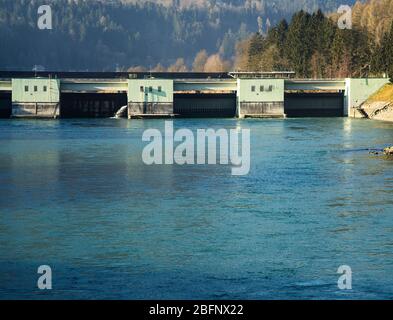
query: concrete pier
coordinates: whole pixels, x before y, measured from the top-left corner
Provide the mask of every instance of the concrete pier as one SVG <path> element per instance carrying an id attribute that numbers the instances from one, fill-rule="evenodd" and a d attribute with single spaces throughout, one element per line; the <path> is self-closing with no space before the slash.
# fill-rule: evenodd
<path id="1" fill-rule="evenodd" d="M 128 118 L 138 117 L 140 118 L 144 116 L 161 116 L 165 117 L 166 116 L 170 116 L 174 114 L 174 110 L 173 103 L 146 102 L 128 102 Z"/>
<path id="2" fill-rule="evenodd" d="M 47 79 L 28 78 L 24 79 L 12 79 L 12 117 L 39 118 L 57 118 L 61 116 L 60 93 L 60 81 L 56 79 Z"/>
<path id="3" fill-rule="evenodd" d="M 173 80 L 167 79 L 136 79 L 132 80 L 128 80 L 128 118 L 150 116 L 159 116 L 166 117 L 174 115 L 173 96 L 173 87 L 174 85 Z"/>
<path id="4" fill-rule="evenodd" d="M 284 102 L 284 79 L 249 79 L 237 78 L 237 101 L 238 105 L 237 109 L 239 118 L 250 117 L 285 117 Z"/>
<path id="5" fill-rule="evenodd" d="M 60 103 L 12 103 L 12 117 L 17 118 L 53 118 L 55 119 L 60 117 Z"/>

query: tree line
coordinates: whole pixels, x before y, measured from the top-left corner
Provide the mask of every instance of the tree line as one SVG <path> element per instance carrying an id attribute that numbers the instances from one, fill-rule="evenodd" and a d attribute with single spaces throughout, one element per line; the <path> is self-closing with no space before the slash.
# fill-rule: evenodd
<path id="1" fill-rule="evenodd" d="M 41 65 L 48 70 L 105 71 L 136 69 L 150 69 L 191 70 L 194 64 L 198 70 L 225 69 L 233 65 L 236 43 L 257 31 L 265 34 L 269 25 L 274 25 L 283 17 L 289 18 L 299 7 L 311 12 L 319 6 L 331 11 L 335 11 L 341 0 L 305 0 L 301 1 L 285 0 L 274 1 L 266 0 L 172 0 L 110 0 L 0 0 L 0 69 L 31 70 L 34 65 Z M 37 9 L 42 4 L 51 5 L 53 17 L 53 30 L 39 30 L 37 26 Z"/>
<path id="2" fill-rule="evenodd" d="M 248 39 L 242 41 L 237 44 L 237 52 L 235 66 L 237 70 L 254 71 L 271 71 L 288 70 L 295 71 L 298 77 L 311 78 L 339 78 L 344 77 L 393 76 L 393 32 L 392 15 L 382 23 L 377 18 L 365 20 L 361 18 L 364 12 L 369 12 L 370 7 L 378 5 L 379 12 L 393 12 L 392 1 L 378 2 L 374 0 L 364 4 L 359 4 L 354 9 L 354 25 L 352 29 L 342 29 L 338 27 L 336 15 L 326 17 L 321 10 L 311 14 L 304 11 L 300 11 L 294 15 L 289 24 L 285 19 L 280 22 L 265 35 L 256 33 Z M 379 24 L 379 28 L 374 27 Z"/>

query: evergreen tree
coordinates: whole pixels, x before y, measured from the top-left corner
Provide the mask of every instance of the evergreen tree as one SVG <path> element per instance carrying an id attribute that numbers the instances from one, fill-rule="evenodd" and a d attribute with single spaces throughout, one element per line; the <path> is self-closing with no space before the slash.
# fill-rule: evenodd
<path id="1" fill-rule="evenodd" d="M 248 69 L 254 71 L 261 71 L 259 68 L 259 62 L 262 52 L 263 54 L 264 48 L 264 43 L 265 41 L 262 35 L 258 33 L 256 33 L 256 34 L 252 36 L 249 43 L 248 54 Z"/>
<path id="2" fill-rule="evenodd" d="M 388 74 L 389 76 L 392 83 L 393 81 L 393 23 L 392 23 L 389 35 L 385 44 L 386 64 L 387 75 Z"/>
<path id="3" fill-rule="evenodd" d="M 280 51 L 281 56 L 285 55 L 284 54 L 284 48 L 287 37 L 288 28 L 288 24 L 286 20 L 284 19 L 280 21 L 280 22 L 276 27 L 272 28 L 268 35 L 268 41 L 273 44 L 275 44 Z"/>
<path id="4" fill-rule="evenodd" d="M 312 44 L 313 40 L 312 38 L 310 25 L 311 19 L 311 15 L 303 11 L 301 11 L 293 16 L 291 24 L 289 25 L 287 39 L 285 47 L 285 52 L 291 67 L 292 67 L 299 77 L 310 77 L 310 69 L 309 62 L 311 58 L 312 54 Z"/>

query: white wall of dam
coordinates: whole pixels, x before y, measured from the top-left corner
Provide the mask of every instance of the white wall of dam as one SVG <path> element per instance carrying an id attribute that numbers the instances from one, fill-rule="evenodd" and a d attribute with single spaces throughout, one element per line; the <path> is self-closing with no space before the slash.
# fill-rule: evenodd
<path id="1" fill-rule="evenodd" d="M 315 93 L 325 94 L 334 93 L 343 94 L 343 116 L 352 116 L 351 111 L 360 106 L 373 94 L 390 81 L 386 78 L 341 79 L 291 79 L 269 78 L 229 78 L 225 79 L 208 77 L 204 79 L 162 78 L 94 79 L 86 77 L 82 79 L 46 77 L 36 78 L 32 76 L 24 78 L 1 79 L 0 91 L 3 95 L 1 100 L 5 110 L 12 103 L 12 115 L 23 117 L 46 117 L 59 116 L 62 106 L 61 101 L 65 94 L 77 94 L 81 96 L 88 94 L 127 94 L 127 101 L 129 114 L 138 115 L 150 114 L 173 115 L 176 95 L 193 102 L 198 95 L 206 94 L 216 98 L 218 94 L 227 95 L 233 94 L 236 98 L 236 113 L 237 117 L 252 116 L 275 116 L 284 115 L 287 108 L 302 108 L 293 102 L 296 94 L 303 94 L 302 99 L 316 100 Z M 183 97 L 183 95 L 194 93 L 195 97 Z M 319 103 L 315 108 L 325 108 L 323 103 Z M 291 94 L 291 104 L 286 101 Z M 307 95 L 314 92 L 314 97 Z M 185 100 L 183 108 L 187 107 Z M 307 111 L 312 107 L 303 109 Z"/>
<path id="2" fill-rule="evenodd" d="M 383 87 L 385 84 L 389 83 L 389 78 L 367 78 L 359 79 L 350 78 L 346 79 L 345 100 L 345 107 L 344 116 L 352 116 L 353 114 L 352 109 L 359 107 L 363 103 L 373 94 Z"/>

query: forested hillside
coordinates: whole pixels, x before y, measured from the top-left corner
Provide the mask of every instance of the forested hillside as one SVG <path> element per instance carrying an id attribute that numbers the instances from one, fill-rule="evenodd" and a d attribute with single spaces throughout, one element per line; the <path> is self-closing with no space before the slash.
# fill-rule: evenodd
<path id="1" fill-rule="evenodd" d="M 354 5 L 353 10 L 353 20 L 356 27 L 362 29 L 366 29 L 375 40 L 378 44 L 382 39 L 383 35 L 390 29 L 393 17 L 393 0 L 372 0 L 365 3 L 358 2 Z"/>
<path id="2" fill-rule="evenodd" d="M 393 78 L 393 0 L 370 0 L 365 4 L 357 3 L 353 10 L 353 28 L 343 30 L 338 28 L 337 21 L 337 15 L 332 15 L 328 18 L 321 11 L 311 14 L 301 11 L 295 14 L 289 23 L 285 19 L 268 32 L 267 36 L 256 33 L 250 38 L 240 42 L 237 46 L 236 68 L 243 70 L 295 70 L 298 77 L 350 77 L 381 76 L 388 73 Z"/>
<path id="3" fill-rule="evenodd" d="M 268 29 L 275 25 L 283 18 L 289 20 L 293 13 L 301 9 L 311 13 L 320 7 L 327 12 L 336 11 L 342 0 L 278 0 L 274 1 L 262 0 L 122 0 L 0 0 L 0 69 L 29 70 L 35 65 L 42 65 L 48 70 L 109 70 L 134 68 L 139 69 L 143 68 L 161 70 L 166 69 L 182 71 L 194 67 L 199 70 L 220 70 L 232 67 L 235 54 L 236 43 L 259 31 L 261 35 L 267 33 Z M 53 19 L 53 30 L 39 30 L 37 26 L 37 10 L 40 4 L 48 4 L 52 7 Z"/>

